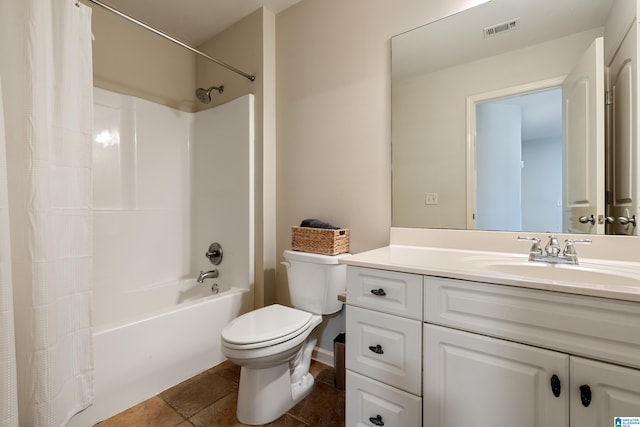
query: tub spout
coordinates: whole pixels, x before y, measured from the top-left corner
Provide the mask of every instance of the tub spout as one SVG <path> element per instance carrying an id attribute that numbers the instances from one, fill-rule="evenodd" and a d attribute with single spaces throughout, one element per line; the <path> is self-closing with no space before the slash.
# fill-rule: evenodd
<path id="1" fill-rule="evenodd" d="M 199 283 L 204 283 L 204 280 L 210 278 L 216 278 L 220 275 L 219 274 L 218 270 L 211 270 L 206 272 L 200 271 L 200 273 L 197 279 L 198 284 Z"/>

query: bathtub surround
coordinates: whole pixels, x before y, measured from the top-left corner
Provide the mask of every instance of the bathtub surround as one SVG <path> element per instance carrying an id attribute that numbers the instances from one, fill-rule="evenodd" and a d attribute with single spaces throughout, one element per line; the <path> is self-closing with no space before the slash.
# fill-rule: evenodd
<path id="1" fill-rule="evenodd" d="M 253 95 L 247 95 L 214 108 L 196 113 L 187 113 L 141 99 L 95 88 L 94 163 L 94 273 L 93 336 L 95 344 L 96 395 L 95 404 L 71 420 L 69 427 L 90 425 L 123 410 L 223 361 L 219 338 L 222 327 L 239 315 L 253 308 L 254 262 L 253 209 Z M 213 281 L 221 288 L 218 296 L 211 293 L 212 280 L 202 284 L 195 282 L 200 270 L 209 270 L 213 267 L 204 254 L 214 240 L 224 247 L 224 260 L 216 267 L 220 276 Z"/>
<path id="2" fill-rule="evenodd" d="M 6 0 L 0 4 L 0 75 L 3 90 L 4 124 L 3 165 L 1 169 L 2 197 L 0 271 L 0 311 L 6 317 L 1 321 L 0 370 L 0 414 L 2 426 L 63 426 L 71 416 L 93 401 L 93 361 L 90 321 L 92 252 L 91 184 L 92 74 L 91 9 L 70 1 Z M 15 332 L 15 343 L 10 338 Z"/>
<path id="3" fill-rule="evenodd" d="M 248 95 L 213 109 L 195 113 L 187 113 L 140 99 L 95 88 L 94 169 L 94 215 L 95 283 L 94 325 L 99 327 L 122 322 L 149 311 L 145 306 L 154 307 L 153 287 L 158 289 L 189 278 L 196 278 L 200 270 L 210 270 L 212 266 L 204 255 L 213 241 L 220 241 L 225 251 L 224 261 L 217 267 L 221 276 L 216 280 L 222 291 L 235 287 L 248 289 L 253 283 L 253 108 L 252 96 Z M 136 297 L 144 292 L 145 298 Z M 129 298 L 136 304 L 126 303 Z"/>

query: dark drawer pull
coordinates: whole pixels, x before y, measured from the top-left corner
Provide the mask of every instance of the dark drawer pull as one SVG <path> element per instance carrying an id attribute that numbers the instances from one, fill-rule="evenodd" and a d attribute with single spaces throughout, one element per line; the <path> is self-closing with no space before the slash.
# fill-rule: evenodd
<path id="1" fill-rule="evenodd" d="M 373 295 L 380 296 L 386 296 L 386 292 L 381 288 L 377 289 L 374 289 L 370 291 Z"/>
<path id="2" fill-rule="evenodd" d="M 558 376 L 554 374 L 551 378 L 550 381 L 552 392 L 555 397 L 559 397 L 561 393 L 561 384 L 560 380 Z"/>
<path id="3" fill-rule="evenodd" d="M 380 354 L 384 354 L 384 352 L 381 346 L 381 345 L 377 344 L 379 345 L 373 346 L 369 346 L 369 350 L 373 352 L 373 353 Z"/>
<path id="4" fill-rule="evenodd" d="M 377 426 L 384 426 L 384 422 L 382 419 L 381 415 L 378 414 L 376 417 L 370 417 L 369 420 L 371 423 Z"/>
<path id="5" fill-rule="evenodd" d="M 582 403 L 584 407 L 588 407 L 590 405 L 592 397 L 591 389 L 590 389 L 589 385 L 582 385 L 579 387 L 580 391 L 581 403 Z"/>

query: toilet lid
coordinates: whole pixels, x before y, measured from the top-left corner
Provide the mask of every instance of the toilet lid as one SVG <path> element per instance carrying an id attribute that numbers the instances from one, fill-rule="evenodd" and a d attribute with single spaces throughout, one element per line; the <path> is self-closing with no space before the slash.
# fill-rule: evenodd
<path id="1" fill-rule="evenodd" d="M 312 314 L 304 311 L 276 304 L 252 311 L 238 317 L 224 327 L 221 334 L 223 339 L 228 343 L 239 345 L 247 345 L 276 340 L 291 335 L 296 335 L 295 332 L 306 329 L 310 323 L 312 318 Z"/>

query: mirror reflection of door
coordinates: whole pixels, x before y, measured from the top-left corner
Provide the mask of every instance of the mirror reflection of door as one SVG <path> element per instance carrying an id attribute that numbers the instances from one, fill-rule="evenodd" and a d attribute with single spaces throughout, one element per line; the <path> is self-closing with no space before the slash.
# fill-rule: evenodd
<path id="1" fill-rule="evenodd" d="M 475 117 L 470 123 L 475 123 L 475 135 L 472 174 L 475 181 L 471 187 L 475 192 L 473 225 L 480 229 L 515 231 L 535 229 L 550 232 L 589 233 L 604 233 L 604 59 L 602 38 L 597 38 L 562 83 L 561 89 L 535 91 L 523 95 L 490 100 L 484 95 L 477 96 L 484 102 L 475 102 L 472 111 Z M 533 138 L 525 131 L 530 120 L 538 134 Z M 545 159 L 538 154 L 543 151 L 546 155 Z M 513 88 L 510 93 L 517 93 L 519 89 Z M 545 104 L 537 98 L 546 99 Z"/>
<path id="2" fill-rule="evenodd" d="M 477 229 L 513 231 L 532 230 L 543 230 L 549 232 L 562 232 L 562 141 L 561 90 L 556 88 L 494 99 L 476 104 L 475 171 L 476 206 L 475 215 Z"/>
<path id="3" fill-rule="evenodd" d="M 611 128 L 609 135 L 608 153 L 609 178 L 607 220 L 607 234 L 639 235 L 640 224 L 634 222 L 640 215 L 638 201 L 640 194 L 638 179 L 638 159 L 637 134 L 638 118 L 636 93 L 638 81 L 637 72 L 637 58 L 638 34 L 636 20 L 632 20 L 631 25 L 620 25 L 621 28 L 629 28 L 620 45 L 614 49 L 615 53 L 608 66 L 610 103 L 609 110 L 610 114 L 609 121 Z"/>
<path id="4" fill-rule="evenodd" d="M 563 196 L 564 207 L 563 230 L 569 233 L 587 233 L 602 234 L 604 230 L 604 214 L 605 210 L 604 197 L 604 137 L 605 133 L 604 110 L 605 99 L 604 74 L 604 51 L 603 38 L 599 37 L 593 42 L 566 78 L 562 85 L 563 99 L 563 126 L 564 132 L 563 159 L 564 173 Z"/>

